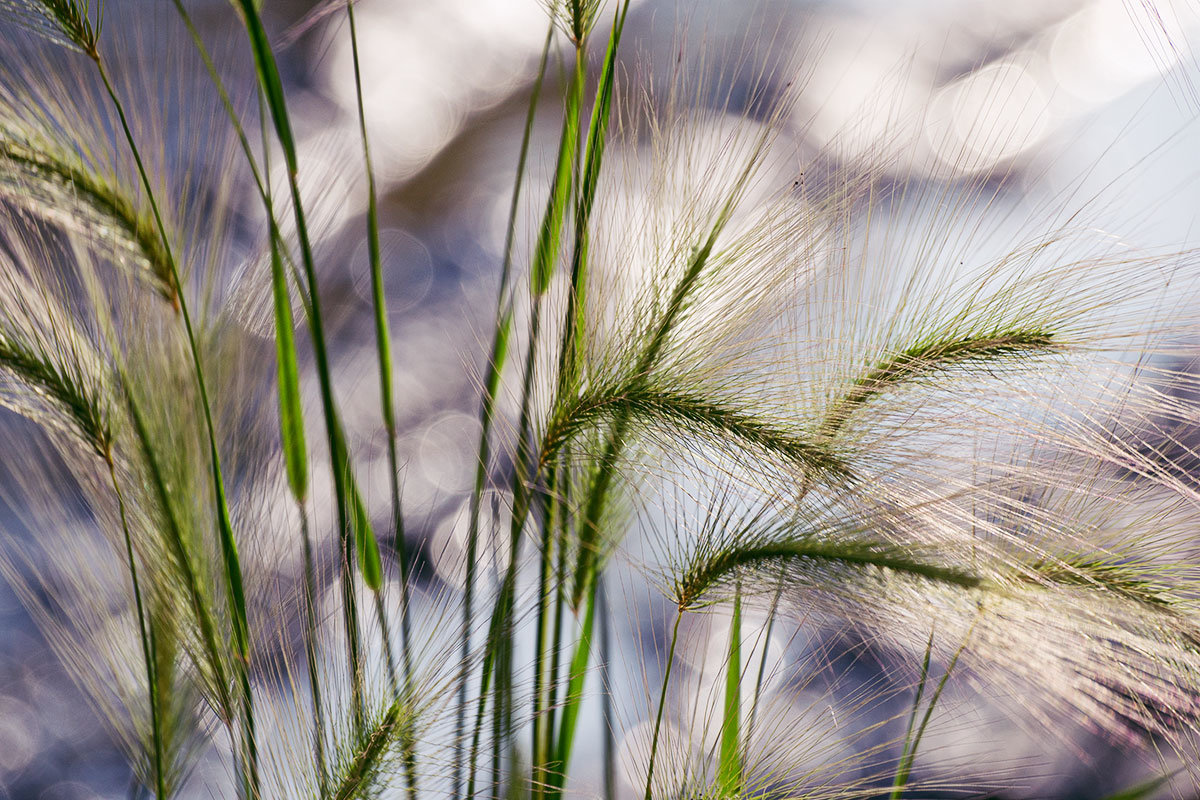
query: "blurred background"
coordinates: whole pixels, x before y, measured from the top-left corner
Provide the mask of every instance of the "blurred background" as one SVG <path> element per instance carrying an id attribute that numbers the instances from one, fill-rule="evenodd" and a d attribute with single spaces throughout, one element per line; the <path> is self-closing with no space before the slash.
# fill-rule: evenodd
<path id="1" fill-rule="evenodd" d="M 1090 219 L 1105 234 L 1148 246 L 1180 250 L 1200 244 L 1200 133 L 1193 121 L 1200 108 L 1200 74 L 1191 48 L 1200 35 L 1200 10 L 1190 4 L 1107 0 L 633 0 L 627 29 L 620 91 L 633 100 L 642 85 L 668 86 L 676 69 L 709 70 L 727 77 L 730 101 L 698 92 L 694 100 L 754 120 L 762 113 L 759 85 L 797 96 L 783 128 L 803 160 L 778 167 L 782 172 L 872 168 L 895 184 L 994 182 L 995 206 L 1054 215 L 1097 196 Z M 360 0 L 366 111 L 383 195 L 383 244 L 397 377 L 409 543 L 424 554 L 430 584 L 454 588 L 477 433 L 476 382 L 491 319 L 522 126 L 548 21 L 540 0 Z M 340 4 L 268 0 L 265 10 L 300 133 L 301 177 L 319 238 L 321 276 L 333 326 L 337 380 L 353 445 L 364 464 L 382 465 L 363 215 L 365 209 L 349 45 Z M 12 592 L 0 583 L 0 797 L 45 800 L 127 797 L 131 780 L 124 761 Z M 966 794 L 986 791 L 991 767 L 982 754 L 1000 752 L 1015 765 L 1038 763 L 1018 797 L 1098 797 L 1143 775 L 1144 766 L 1113 757 L 1100 740 L 1064 742 L 1061 753 L 1047 753 L 983 700 L 968 734 L 962 724 L 936 742 L 955 767 L 951 777 Z M 166 157 L 178 169 L 219 172 L 231 155 L 229 146 L 185 128 L 170 104 L 188 104 L 188 91 L 167 92 L 157 82 L 172 78 L 202 94 L 208 87 L 170 5 L 162 0 L 109 0 L 106 25 L 122 44 L 110 53 L 121 79 L 162 100 L 167 129 L 184 144 Z M 237 97 L 250 98 L 253 74 L 244 38 L 227 0 L 191 0 L 190 7 Z M 537 199 L 557 142 L 559 69 L 552 66 L 533 138 L 529 184 Z M 707 647 L 723 642 L 722 619 L 715 616 L 697 621 L 684 640 L 695 681 L 702 683 Z M 242 252 L 253 251 L 261 213 L 247 181 L 230 196 Z M 769 644 L 771 661 L 805 659 L 811 650 L 838 644 L 780 628 Z M 647 607 L 615 632 L 628 649 L 648 646 L 647 630 L 660 623 L 652 590 L 641 588 Z M 839 713 L 836 691 L 817 709 L 800 695 L 785 713 L 838 728 L 854 712 Z M 887 665 L 865 658 L 843 668 L 847 680 L 862 686 L 887 675 Z M 617 669 L 616 686 L 627 680 L 625 717 L 643 719 L 643 690 Z M 597 779 L 597 741 L 583 741 L 579 790 Z M 22 423 L 5 415 L 4 437 L 28 435 Z M 370 495 L 386 499 L 383 469 L 362 470 L 380 478 Z M 225 283 L 236 299 L 239 271 L 231 264 Z M 212 763 L 210 778 L 223 787 L 225 765 Z M 637 731 L 618 747 L 639 748 Z M 295 559 L 277 566 L 284 582 Z"/>

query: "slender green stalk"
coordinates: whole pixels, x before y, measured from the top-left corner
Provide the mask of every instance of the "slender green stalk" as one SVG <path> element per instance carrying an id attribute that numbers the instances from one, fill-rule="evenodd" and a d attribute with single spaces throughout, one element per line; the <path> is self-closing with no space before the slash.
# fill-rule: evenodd
<path id="1" fill-rule="evenodd" d="M 334 396 L 314 257 L 298 181 L 299 164 L 286 103 L 278 68 L 254 0 L 237 0 L 251 44 L 258 76 L 285 159 L 303 270 L 309 293 L 309 319 L 334 482 L 342 553 L 341 574 L 344 619 L 347 631 L 347 642 L 356 728 L 361 730 L 365 722 L 361 644 L 351 568 L 356 550 L 364 582 L 373 590 L 383 585 L 378 547 L 355 482 Z"/>
<path id="2" fill-rule="evenodd" d="M 596 593 L 593 588 L 585 599 L 584 613 L 580 632 L 569 668 L 567 688 L 562 706 L 556 745 L 554 768 L 550 773 L 551 790 L 546 797 L 556 800 L 562 793 L 573 747 L 584 691 L 596 617 Z"/>
<path id="3" fill-rule="evenodd" d="M 511 620 L 516 589 L 521 539 L 515 537 L 510 546 L 510 558 L 492 610 L 485 646 L 483 663 L 481 668 L 480 689 L 467 767 L 466 797 L 473 797 L 475 790 L 475 775 L 487 701 L 494 677 L 499 681 L 499 662 L 506 644 L 511 638 L 511 630 L 506 630 Z M 494 697 L 498 700 L 502 691 L 512 691 L 510 687 L 496 687 Z M 494 709 L 494 714 L 499 713 L 499 709 Z"/>
<path id="4" fill-rule="evenodd" d="M 546 731 L 549 738 L 547 752 L 554 755 L 555 760 L 545 769 L 551 780 L 559 781 L 558 775 L 563 773 L 564 767 L 557 759 L 558 743 L 556 722 L 559 708 L 558 695 L 560 683 L 560 663 L 563 652 L 563 633 L 565 612 L 564 579 L 571 536 L 571 496 L 570 451 L 564 447 L 561 457 L 559 491 L 554 495 L 561 509 L 557 515 L 559 526 L 553 591 L 554 615 L 550 655 L 548 696 L 546 710 Z"/>
<path id="5" fill-rule="evenodd" d="M 628 431 L 628 416 L 620 413 L 612 424 L 587 501 L 581 528 L 579 551 L 572 594 L 572 606 L 577 607 L 588 583 L 594 579 L 600 550 L 599 533 L 600 520 L 607 505 L 608 494 L 617 469 L 617 462 L 623 452 Z M 630 375 L 636 383 L 655 366 L 679 315 L 707 265 L 717 239 L 732 214 L 741 189 L 750 177 L 753 163 L 749 163 L 738 181 L 739 189 L 732 193 L 722 208 L 704 241 L 696 247 L 684 274 L 676 285 L 663 315 L 652 328 L 647 343 Z"/>
<path id="6" fill-rule="evenodd" d="M 604 800 L 614 800 L 616 791 L 615 770 L 615 752 L 614 731 L 617 724 L 613 707 L 612 690 L 609 679 L 608 666 L 611 662 L 611 623 L 605 577 L 605 573 L 601 572 L 597 577 L 596 585 L 597 601 L 597 613 L 599 620 L 599 648 L 598 663 L 601 692 L 602 757 L 603 761 L 602 780 Z"/>
<path id="7" fill-rule="evenodd" d="M 531 287 L 534 296 L 523 376 L 517 437 L 517 451 L 512 483 L 513 503 L 510 540 L 515 547 L 520 542 L 532 503 L 531 499 L 540 471 L 530 439 L 532 424 L 532 399 L 545 293 L 556 252 L 567 196 L 564 191 L 552 190 L 542 222 Z M 570 171 L 562 166 L 569 163 L 575 137 L 570 131 L 572 115 L 568 114 L 559 150 L 559 168 L 556 179 L 563 178 L 569 181 Z M 508 619 L 493 620 L 492 629 L 498 636 L 489 636 L 486 646 L 489 652 L 501 646 L 511 634 Z M 466 582 L 469 601 L 473 589 L 475 552 L 478 530 L 468 541 Z M 507 616 L 510 612 L 507 603 L 497 604 L 496 612 Z M 472 774 L 476 766 L 472 757 L 467 768 Z M 481 706 L 486 703 L 486 696 L 482 693 L 478 701 Z M 496 686 L 497 696 L 504 689 L 498 680 Z M 502 709 L 497 705 L 494 712 L 501 715 Z M 499 748 L 502 744 L 495 741 L 494 746 Z M 515 559 L 510 565 L 510 571 L 515 565 Z M 538 274 L 546 276 L 539 281 Z"/>
<path id="8" fill-rule="evenodd" d="M 470 631 L 474 608 L 475 563 L 478 549 L 480 506 L 491 456 L 491 431 L 494 420 L 494 407 L 507 354 L 512 322 L 512 304 L 506 302 L 509 292 L 512 252 L 519 202 L 535 115 L 552 43 L 554 27 L 552 22 L 548 29 L 526 117 L 518 160 L 517 171 L 508 217 L 503 261 L 497 299 L 497 315 L 494 333 L 487 363 L 480 410 L 481 427 L 473 491 L 469 505 L 468 536 L 461 639 L 461 657 L 463 666 L 470 662 Z M 459 684 L 458 712 L 456 719 L 456 753 L 452 782 L 452 795 L 457 796 L 462 785 L 463 751 L 466 732 L 467 686 L 469 674 L 465 668 Z M 476 761 L 473 754 L 468 760 L 472 764 Z M 473 784 L 473 776 L 468 775 L 468 782 Z"/>
<path id="9" fill-rule="evenodd" d="M 189 605 L 200 634 L 201 643 L 213 674 L 213 681 L 218 715 L 231 732 L 235 713 L 224 662 L 218 643 L 216 623 L 193 564 L 193 558 L 176 514 L 168 481 L 161 468 L 146 421 L 123 370 L 121 380 L 135 433 L 140 446 L 150 482 L 163 517 L 161 531 L 181 573 Z"/>
<path id="10" fill-rule="evenodd" d="M 313 745 L 319 797 L 326 800 L 329 792 L 325 751 L 324 709 L 319 666 L 316 612 L 316 570 L 306 505 L 308 483 L 307 456 L 291 304 L 281 260 L 282 244 L 278 234 L 270 185 L 259 181 L 252 153 L 231 104 L 226 99 L 226 110 L 241 137 L 262 196 L 271 229 L 270 250 L 274 317 L 275 321 L 278 398 L 281 440 L 289 486 L 299 512 L 304 557 L 305 649 L 313 708 Z M 224 97 L 225 91 L 204 47 L 180 3 L 175 0 L 210 68 L 210 75 Z M 260 127 L 263 142 L 264 166 L 269 169 L 269 147 L 262 93 L 258 92 Z"/>
<path id="11" fill-rule="evenodd" d="M 295 268 L 279 230 L 272 200 L 269 183 L 264 177 L 264 173 L 269 173 L 266 162 L 269 155 L 269 148 L 264 135 L 263 149 L 264 169 L 260 168 L 246 132 L 218 70 L 199 32 L 181 0 L 172 0 L 204 64 L 210 80 L 217 92 L 223 107 L 238 140 L 267 215 L 270 237 L 279 253 L 287 262 L 294 272 Z M 306 313 L 311 315 L 309 297 L 303 281 L 297 273 L 294 284 L 299 290 Z M 260 119 L 265 125 L 266 111 L 261 107 L 264 100 L 260 92 Z"/>
<path id="12" fill-rule="evenodd" d="M 511 540 L 513 551 L 499 597 L 493 611 L 493 616 L 485 646 L 485 670 L 481 678 L 481 686 L 489 680 L 488 665 L 495 665 L 498 651 L 509 636 L 509 596 L 515 589 L 516 554 L 529 510 L 531 489 L 527 481 L 532 482 L 533 477 L 526 478 L 531 449 L 527 441 L 530 424 L 530 404 L 537 340 L 539 335 L 542 303 L 540 294 L 535 300 L 531 321 L 531 342 L 526 356 L 518 437 L 518 451 L 512 486 L 514 499 L 511 526 Z M 487 691 L 482 689 L 478 700 L 479 708 L 473 740 L 478 741 L 479 727 L 487 700 Z M 476 748 L 473 743 L 472 753 L 467 765 L 468 775 L 468 787 L 473 787 Z M 474 576 L 472 553 L 468 552 L 467 587 L 471 586 Z M 496 692 L 504 691 L 497 680 Z M 472 790 L 468 788 L 467 797 L 473 797 Z M 500 713 L 498 706 L 493 713 Z"/>
<path id="13" fill-rule="evenodd" d="M 723 715 L 721 729 L 717 784 L 723 796 L 736 796 L 741 793 L 744 781 L 744 769 L 740 736 L 741 712 L 740 704 L 741 686 L 741 590 L 739 586 L 735 594 L 730 629 Z"/>
<path id="14" fill-rule="evenodd" d="M 762 637 L 762 649 L 755 683 L 754 698 L 751 706 L 747 728 L 748 734 L 752 736 L 755 728 L 755 722 L 766 672 L 766 668 L 770 649 L 770 644 L 784 585 L 785 572 L 782 568 L 772 601 L 765 630 Z"/>
<path id="15" fill-rule="evenodd" d="M 1160 789 L 1187 767 L 1181 767 L 1164 774 L 1155 776 L 1132 786 L 1104 796 L 1101 800 L 1147 800 L 1158 795 Z"/>
<path id="16" fill-rule="evenodd" d="M 900 800 L 903 790 L 908 780 L 915 751 L 913 735 L 928 677 L 931 661 L 935 632 L 931 632 L 924 656 L 908 722 L 899 763 L 892 787 L 891 800 Z"/>
<path id="17" fill-rule="evenodd" d="M 237 670 L 243 697 L 243 740 L 246 789 L 248 797 L 256 797 L 259 792 L 259 784 L 253 700 L 248 674 L 251 657 L 243 580 L 226 497 L 209 397 L 190 313 L 184 292 L 179 291 L 179 308 L 187 339 L 207 433 L 219 537 L 238 665 Z M 167 259 L 174 285 L 182 287 L 178 269 L 152 185 L 125 113 L 124 107 L 109 78 L 106 67 L 98 52 L 94 50 L 89 53 L 116 112 L 125 138 L 135 162 Z"/>
<path id="18" fill-rule="evenodd" d="M 390 335 L 383 281 L 376 180 L 372 160 L 362 90 L 362 79 L 356 19 L 352 0 L 346 0 L 346 11 L 349 27 L 360 133 L 367 183 L 368 208 L 367 212 L 368 246 L 377 352 L 380 373 L 381 405 L 384 425 L 388 440 L 388 456 L 394 547 L 399 566 L 401 591 L 400 626 L 402 648 L 404 693 L 409 696 L 413 689 L 413 672 L 409 626 L 409 568 L 400 494 L 393 388 L 393 370 Z M 390 680 L 396 684 L 394 657 L 380 589 L 376 588 L 374 593 Z M 408 794 L 411 800 L 415 800 L 417 793 L 414 739 L 410 734 L 401 737 L 408 751 L 403 754 Z"/>
<path id="19" fill-rule="evenodd" d="M 910 721 L 904 749 L 893 785 L 891 800 L 899 800 L 909 780 L 916 753 L 935 708 L 961 655 L 964 651 L 974 630 L 975 623 L 973 623 L 964 640 L 952 657 L 938 683 L 926 707 L 925 712 L 915 734 L 912 734 L 912 718 Z M 932 633 L 926 655 L 916 699 L 914 700 L 913 719 L 915 719 L 916 712 L 928 673 L 932 648 Z"/>
<path id="20" fill-rule="evenodd" d="M 160 694 L 155 667 L 156 657 L 153 631 L 147 625 L 137 568 L 127 516 L 124 496 L 117 478 L 113 461 L 110 455 L 106 459 L 109 475 L 117 502 L 131 580 L 140 640 L 147 677 L 147 686 L 152 733 L 152 764 L 154 775 L 156 797 L 165 800 L 169 797 L 165 769 L 163 728 L 159 712 L 160 706 Z"/>
<path id="21" fill-rule="evenodd" d="M 560 394 L 576 382 L 576 370 L 582 360 L 582 349 L 585 339 L 587 278 L 589 229 L 606 141 L 613 92 L 615 87 L 616 58 L 630 2 L 625 0 L 615 13 L 595 98 L 586 142 L 583 152 L 582 174 L 575 206 L 574 241 L 571 270 L 571 289 L 565 311 L 559 375 Z M 577 72 L 582 73 L 585 64 L 581 37 L 576 48 Z"/>
<path id="22" fill-rule="evenodd" d="M 322 800 L 329 797 L 325 743 L 325 722 L 319 663 L 316 607 L 316 581 L 315 562 L 307 512 L 304 506 L 300 504 L 301 527 L 305 568 L 304 595 L 305 621 L 305 652 L 313 705 L 313 745 L 319 796 Z"/>
<path id="23" fill-rule="evenodd" d="M 534 449 L 529 442 L 532 425 L 532 398 L 545 292 L 548 288 L 556 259 L 571 186 L 571 170 L 578 133 L 577 109 L 582 91 L 582 78 L 578 74 L 569 88 L 555 176 L 541 225 L 531 273 L 531 289 L 534 298 L 523 377 L 517 438 L 517 452 L 512 484 L 513 498 L 511 541 L 516 544 L 521 539 L 531 506 L 531 495 L 539 479 L 539 470 L 534 458 Z M 503 685 L 502 675 L 498 675 L 495 685 L 496 702 L 494 708 L 497 721 L 493 763 L 498 766 L 500 751 L 504 744 L 504 730 L 500 720 L 505 714 L 505 693 L 512 688 Z M 492 628 L 500 635 L 494 639 L 490 637 L 486 645 L 489 650 L 511 651 L 510 603 L 503 603 L 497 609 L 506 617 Z M 477 540 L 468 542 L 468 587 L 474 582 L 472 566 Z M 541 663 L 535 665 L 535 695 L 540 691 Z M 496 665 L 503 670 L 506 662 L 501 654 Z M 540 737 L 540 723 L 535 719 L 535 737 Z M 539 613 L 539 618 L 544 624 L 544 615 Z M 480 703 L 487 702 L 481 694 Z M 467 769 L 475 769 L 472 762 Z"/>
<path id="24" fill-rule="evenodd" d="M 556 531 L 555 512 L 559 505 L 556 498 L 556 470 L 549 470 L 546 481 L 546 493 L 551 498 L 547 504 L 548 513 L 542 524 L 534 655 L 534 682 L 532 696 L 532 739 L 531 754 L 532 794 L 535 799 L 541 796 L 546 779 L 545 769 L 549 759 L 552 735 L 548 726 L 549 701 L 547 696 L 550 682 L 555 676 L 549 672 L 550 657 L 548 651 L 551 646 L 550 615 L 551 598 L 557 594 L 552 586 L 555 536 Z"/>
<path id="25" fill-rule="evenodd" d="M 647 772 L 644 800 L 652 800 L 652 781 L 662 721 L 664 714 L 668 686 L 673 664 L 680 623 L 684 612 L 683 606 L 678 606 L 672 632 L 672 636 L 667 656 L 664 676 L 661 688 L 656 718 L 651 741 Z"/>

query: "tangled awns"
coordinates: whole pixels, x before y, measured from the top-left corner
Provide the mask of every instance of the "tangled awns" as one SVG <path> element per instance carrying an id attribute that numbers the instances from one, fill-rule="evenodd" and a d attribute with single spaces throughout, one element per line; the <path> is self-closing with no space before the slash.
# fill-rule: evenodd
<path id="1" fill-rule="evenodd" d="M 0 795 L 7 797 L 458 798 L 1192 798 L 1200 793 L 1200 306 L 1197 9 L 1181 3 L 1068 0 L 1028 8 L 994 2 L 794 5 L 685 0 L 323 0 L 0 0 L 0 575 Z"/>

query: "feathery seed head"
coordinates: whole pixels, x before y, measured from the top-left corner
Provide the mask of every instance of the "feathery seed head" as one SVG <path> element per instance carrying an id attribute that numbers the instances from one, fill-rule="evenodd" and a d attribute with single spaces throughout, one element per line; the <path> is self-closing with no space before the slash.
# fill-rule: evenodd
<path id="1" fill-rule="evenodd" d="M 8 17 L 51 40 L 78 50 L 94 60 L 99 60 L 98 43 L 103 21 L 103 8 L 101 3 L 97 3 L 94 19 L 87 0 L 0 0 L 0 18 Z"/>

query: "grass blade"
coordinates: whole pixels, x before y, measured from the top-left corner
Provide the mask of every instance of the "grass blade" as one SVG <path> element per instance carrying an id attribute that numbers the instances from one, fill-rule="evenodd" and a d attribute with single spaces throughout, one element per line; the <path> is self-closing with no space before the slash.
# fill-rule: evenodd
<path id="1" fill-rule="evenodd" d="M 741 593 L 739 589 L 735 594 L 730 630 L 730 638 L 727 650 L 728 656 L 726 668 L 725 695 L 721 728 L 717 783 L 722 796 L 737 796 L 741 793 L 744 779 L 742 751 L 740 739 L 741 707 Z"/>
<path id="2" fill-rule="evenodd" d="M 278 68 L 257 8 L 251 0 L 235 0 L 251 43 L 259 85 L 266 99 L 271 119 L 285 159 L 304 276 L 307 283 L 309 321 L 331 462 L 338 515 L 338 527 L 342 548 L 342 595 L 355 717 L 360 731 L 365 723 L 364 695 L 362 687 L 361 644 L 357 618 L 357 605 L 349 571 L 355 560 L 354 551 L 358 551 L 359 569 L 369 589 L 378 590 L 382 585 L 382 572 L 377 543 L 355 480 L 333 390 L 315 262 L 298 181 L 298 161 L 292 129 Z"/>
<path id="3" fill-rule="evenodd" d="M 297 502 L 303 504 L 308 488 L 308 463 L 299 385 L 299 371 L 293 332 L 294 328 L 291 307 L 281 256 L 276 243 L 271 241 L 271 266 L 274 309 L 280 429 L 285 465 L 290 489 Z"/>
<path id="4" fill-rule="evenodd" d="M 908 722 L 899 763 L 892 787 L 891 800 L 900 800 L 904 788 L 907 784 L 916 748 L 916 743 L 913 736 L 930 669 L 935 634 L 931 632 L 924 656 Z"/>
<path id="5" fill-rule="evenodd" d="M 1153 777 L 1128 788 L 1104 796 L 1101 800 L 1147 800 L 1154 795 L 1184 768 L 1180 768 L 1167 774 Z"/>
<path id="6" fill-rule="evenodd" d="M 544 43 L 538 70 L 527 110 L 507 224 L 504 253 L 496 304 L 496 320 L 491 348 L 487 362 L 480 408 L 480 434 L 473 488 L 469 504 L 467 547 L 467 572 L 464 591 L 462 626 L 460 641 L 462 663 L 467 663 L 470 655 L 470 634 L 474 605 L 474 564 L 478 549 L 480 507 L 491 457 L 491 433 L 494 421 L 495 404 L 508 354 L 512 327 L 512 306 L 508 299 L 513 247 L 520 196 L 538 102 L 549 58 L 555 26 L 551 20 Z M 462 771 L 465 764 L 475 764 L 474 752 L 467 760 L 463 758 L 466 739 L 467 687 L 469 676 L 465 669 L 459 683 L 459 709 L 456 719 L 456 756 L 452 780 L 452 793 L 457 795 L 463 784 Z M 468 766 L 468 783 L 473 782 L 473 767 Z"/>
<path id="7" fill-rule="evenodd" d="M 596 610 L 596 593 L 592 588 L 586 599 L 581 630 L 569 668 L 569 679 L 561 712 L 561 719 L 557 740 L 556 769 L 551 770 L 551 779 L 554 783 L 554 788 L 560 792 L 562 788 L 561 783 L 568 770 L 577 727 L 590 654 Z M 556 798 L 557 792 L 547 796 Z"/>
<path id="8" fill-rule="evenodd" d="M 237 671 L 242 692 L 244 767 L 245 792 L 251 798 L 259 792 L 259 784 L 253 701 L 248 672 L 251 657 L 244 588 L 238 552 L 230 518 L 208 391 L 191 317 L 185 295 L 180 290 L 178 307 L 183 323 L 204 418 L 208 443 L 217 527 L 238 666 Z M 112 84 L 103 61 L 94 47 L 88 54 L 92 59 L 117 116 L 124 136 L 136 165 L 164 249 L 174 287 L 182 287 L 177 263 L 171 250 L 169 237 L 139 148 L 128 122 L 124 107 Z"/>
<path id="9" fill-rule="evenodd" d="M 912 720 L 910 720 L 909 732 L 906 736 L 905 746 L 893 785 L 892 800 L 899 800 L 909 780 L 916 753 L 935 708 L 961 655 L 966 647 L 974 628 L 973 625 L 963 642 L 954 654 L 946 668 L 926 707 L 922 720 L 915 733 L 912 735 Z M 919 705 L 921 692 L 924 688 L 928 674 L 933 637 L 931 633 L 930 646 L 926 653 L 917 695 L 914 701 L 913 720 Z"/>
<path id="10" fill-rule="evenodd" d="M 625 0 L 615 13 L 598 84 L 584 152 L 580 190 L 576 202 L 574 229 L 575 235 L 571 271 L 571 290 L 565 312 L 559 374 L 560 394 L 575 382 L 576 371 L 582 359 L 586 320 L 585 313 L 586 306 L 589 229 L 606 141 L 613 93 L 615 85 L 616 58 L 630 2 Z M 587 19 L 594 16 L 595 9 L 588 13 L 577 7 L 574 19 L 578 30 L 584 30 Z M 577 50 L 577 73 L 583 70 L 583 38 L 579 36 Z"/>
<path id="11" fill-rule="evenodd" d="M 573 174 L 580 134 L 580 120 L 579 113 L 586 74 L 586 67 L 581 48 L 577 48 L 576 66 L 567 96 L 555 170 L 551 185 L 550 194 L 539 231 L 531 272 L 531 289 L 535 295 L 542 295 L 549 287 L 560 245 L 562 232 L 573 183 Z"/>

